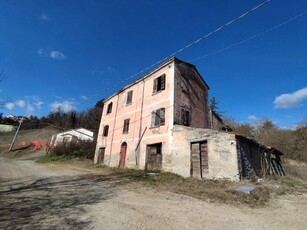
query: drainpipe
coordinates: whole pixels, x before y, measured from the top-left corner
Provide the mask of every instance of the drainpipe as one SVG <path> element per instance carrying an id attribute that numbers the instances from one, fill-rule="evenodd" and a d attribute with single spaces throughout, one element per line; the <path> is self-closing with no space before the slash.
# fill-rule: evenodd
<path id="1" fill-rule="evenodd" d="M 140 146 L 140 143 L 143 136 L 144 135 L 147 128 L 147 126 L 145 129 L 142 135 L 142 117 L 143 113 L 144 99 L 145 83 L 144 79 L 142 80 L 143 84 L 142 98 L 141 109 L 140 120 L 139 137 L 139 141 L 135 150 L 135 157 L 137 167 L 139 164 L 139 156 L 137 156 L 137 150 Z"/>
<path id="2" fill-rule="evenodd" d="M 114 135 L 116 122 L 117 115 L 118 105 L 119 99 L 119 95 L 118 93 L 117 98 L 118 96 L 117 101 L 115 115 L 113 130 L 110 149 L 109 165 L 110 165 L 112 152 L 113 144 Z"/>

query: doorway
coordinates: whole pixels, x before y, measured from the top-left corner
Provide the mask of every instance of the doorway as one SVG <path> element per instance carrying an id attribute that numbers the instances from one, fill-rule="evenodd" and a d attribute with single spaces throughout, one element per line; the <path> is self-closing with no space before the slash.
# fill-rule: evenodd
<path id="1" fill-rule="evenodd" d="M 162 143 L 156 143 L 158 144 L 147 145 L 147 152 L 145 169 L 148 170 L 158 171 L 162 170 Z"/>
<path id="2" fill-rule="evenodd" d="M 99 164 L 103 164 L 104 162 L 105 152 L 105 148 L 99 148 L 98 156 L 98 160 L 97 163 Z"/>
<path id="3" fill-rule="evenodd" d="M 125 142 L 123 142 L 120 149 L 120 157 L 119 164 L 119 168 L 124 168 L 125 166 L 126 155 L 127 149 L 127 143 Z"/>
<path id="4" fill-rule="evenodd" d="M 209 172 L 208 167 L 208 148 L 207 141 L 203 141 L 201 142 L 192 143 L 191 146 L 191 177 L 198 178 L 203 178 L 208 177 Z"/>

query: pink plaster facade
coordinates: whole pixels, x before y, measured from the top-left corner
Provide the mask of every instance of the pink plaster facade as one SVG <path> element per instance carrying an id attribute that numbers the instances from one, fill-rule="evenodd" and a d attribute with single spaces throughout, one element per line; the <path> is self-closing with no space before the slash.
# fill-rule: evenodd
<path id="1" fill-rule="evenodd" d="M 210 121 L 208 103 L 208 92 L 209 88 L 194 66 L 188 63 L 181 61 L 176 58 L 172 58 L 140 79 L 129 85 L 105 100 L 105 104 L 99 129 L 94 163 L 99 163 L 114 167 L 122 167 L 144 169 L 148 166 L 150 146 L 154 146 L 162 159 L 160 170 L 172 172 L 179 174 L 186 177 L 190 176 L 190 149 L 189 144 L 184 130 L 181 134 L 177 132 L 174 138 L 174 127 L 179 125 L 194 128 L 210 128 Z M 181 145 L 186 147 L 181 151 L 175 151 Z M 129 128 L 127 129 L 128 118 L 129 120 Z M 161 153 L 159 148 L 155 145 L 161 146 Z M 109 109 L 112 102 L 112 110 Z M 106 133 L 106 126 L 109 126 Z M 161 122 L 157 126 L 156 122 Z"/>

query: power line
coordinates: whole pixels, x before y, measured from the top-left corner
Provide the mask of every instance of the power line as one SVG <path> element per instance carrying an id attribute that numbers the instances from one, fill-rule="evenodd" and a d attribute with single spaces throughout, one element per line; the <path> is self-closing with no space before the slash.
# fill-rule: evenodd
<path id="1" fill-rule="evenodd" d="M 242 44 L 254 39 L 274 30 L 290 22 L 291 22 L 307 13 L 307 11 L 304 12 L 281 23 L 264 31 L 246 39 L 240 41 L 232 44 L 226 47 L 213 52 L 199 57 L 191 60 L 189 61 L 194 61 L 199 60 L 204 58 L 209 57 L 222 52 L 226 50 Z"/>
<path id="2" fill-rule="evenodd" d="M 131 79 L 148 70 L 165 61 L 173 57 L 177 54 L 182 52 L 187 49 L 193 46 L 207 38 L 212 35 L 218 32 L 228 26 L 243 18 L 253 12 L 267 4 L 273 0 L 267 0 L 245 12 L 239 16 L 231 20 L 214 30 L 204 35 L 193 42 L 176 51 L 162 59 L 161 59 L 153 64 L 141 70 L 127 78 L 119 82 L 114 84 L 110 87 L 106 88 L 105 92 L 110 90 L 110 89 L 114 88 L 122 83 L 123 83 Z M 92 97 L 98 95 L 102 92 L 95 93 L 97 94 L 92 95 Z M 84 101 L 86 100 L 80 100 L 80 102 Z"/>

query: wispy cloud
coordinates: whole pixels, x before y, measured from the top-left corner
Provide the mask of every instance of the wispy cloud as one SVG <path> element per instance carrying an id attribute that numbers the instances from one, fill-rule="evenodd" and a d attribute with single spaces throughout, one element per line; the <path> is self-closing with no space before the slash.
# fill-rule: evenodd
<path id="1" fill-rule="evenodd" d="M 27 103 L 27 105 L 26 110 L 27 114 L 32 114 L 35 110 L 32 104 L 31 103 Z"/>
<path id="2" fill-rule="evenodd" d="M 4 104 L 4 108 L 11 111 L 19 108 L 20 109 L 12 112 L 17 112 L 23 114 L 34 115 L 33 113 L 41 109 L 41 107 L 44 103 L 39 97 L 34 95 L 35 96 L 25 96 L 24 99 L 20 99 L 13 101 L 8 102 Z"/>
<path id="3" fill-rule="evenodd" d="M 62 52 L 55 50 L 46 50 L 42 48 L 40 48 L 39 50 L 38 48 L 37 54 L 38 52 L 39 56 L 43 57 L 47 57 L 57 60 L 66 60 L 67 58 Z"/>
<path id="4" fill-rule="evenodd" d="M 249 121 L 256 121 L 259 119 L 254 115 L 249 115 L 248 118 Z"/>
<path id="5" fill-rule="evenodd" d="M 112 73 L 116 73 L 117 71 L 114 67 L 108 66 L 107 69 L 107 71 Z"/>
<path id="6" fill-rule="evenodd" d="M 47 55 L 44 49 L 40 48 L 37 52 L 40 56 L 46 56 Z"/>
<path id="7" fill-rule="evenodd" d="M 26 104 L 24 100 L 17 100 L 15 103 L 18 107 L 23 108 L 24 108 Z"/>
<path id="8" fill-rule="evenodd" d="M 81 95 L 81 99 L 84 101 L 86 101 L 90 99 L 88 97 L 83 95 L 82 97 Z"/>
<path id="9" fill-rule="evenodd" d="M 41 108 L 41 106 L 45 103 L 41 101 L 38 102 L 34 102 L 33 104 L 39 109 Z"/>
<path id="10" fill-rule="evenodd" d="M 52 103 L 49 105 L 52 111 L 54 112 L 59 111 L 59 110 L 64 112 L 66 113 L 71 111 L 76 110 L 76 104 L 74 100 L 69 100 L 71 101 L 65 100 L 60 102 L 58 101 L 56 101 Z"/>
<path id="11" fill-rule="evenodd" d="M 9 110 L 13 110 L 15 106 L 15 103 L 11 102 L 7 102 L 9 103 L 5 103 L 4 106 L 5 108 Z"/>
<path id="12" fill-rule="evenodd" d="M 49 21 L 50 19 L 48 15 L 44 12 L 43 11 L 39 18 L 40 19 L 45 21 Z"/>
<path id="13" fill-rule="evenodd" d="M 287 109 L 295 107 L 299 105 L 300 105 L 300 103 L 307 99 L 307 87 L 305 87 L 292 93 L 286 94 L 282 94 L 276 97 L 274 101 L 275 108 Z"/>
<path id="14" fill-rule="evenodd" d="M 58 51 L 54 50 L 50 52 L 50 57 L 54 59 L 61 60 L 65 60 L 67 57 L 62 53 Z"/>

